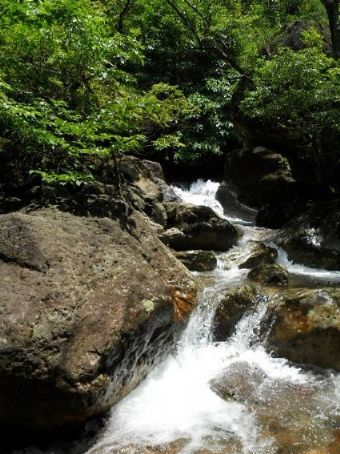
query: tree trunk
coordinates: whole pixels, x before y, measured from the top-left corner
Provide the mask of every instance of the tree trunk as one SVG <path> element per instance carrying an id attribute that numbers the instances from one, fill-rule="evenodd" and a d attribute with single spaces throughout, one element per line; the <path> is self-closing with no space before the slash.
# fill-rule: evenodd
<path id="1" fill-rule="evenodd" d="M 328 18 L 331 37 L 333 57 L 336 59 L 340 59 L 340 27 L 339 8 L 340 0 L 321 0 L 326 10 Z"/>

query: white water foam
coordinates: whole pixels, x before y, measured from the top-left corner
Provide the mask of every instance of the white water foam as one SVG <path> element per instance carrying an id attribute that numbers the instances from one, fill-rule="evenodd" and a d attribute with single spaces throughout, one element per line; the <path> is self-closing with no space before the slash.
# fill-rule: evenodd
<path id="1" fill-rule="evenodd" d="M 243 251 L 246 241 L 265 238 L 266 232 L 246 227 L 246 237 L 229 252 L 218 257 L 218 267 L 214 273 L 215 282 L 201 293 L 199 303 L 180 339 L 177 350 L 153 371 L 144 382 L 113 408 L 109 422 L 99 441 L 89 450 L 87 454 L 126 454 L 163 453 L 162 446 L 182 439 L 173 453 L 180 454 L 208 453 L 239 454 L 264 454 L 325 452 L 314 449 L 332 442 L 332 431 L 327 429 L 340 427 L 340 374 L 329 374 L 321 377 L 292 366 L 283 358 L 274 358 L 264 349 L 266 329 L 260 329 L 261 325 L 266 326 L 266 300 L 262 298 L 255 300 L 253 310 L 245 314 L 236 326 L 234 334 L 225 342 L 215 343 L 212 337 L 212 326 L 216 308 L 227 289 L 244 282 L 248 270 L 238 270 L 237 261 L 228 260 L 228 255 Z M 290 263 L 283 251 L 279 249 L 279 262 L 296 272 L 310 273 L 330 277 L 327 271 L 313 269 Z M 212 382 L 220 377 L 228 378 L 227 384 L 235 394 L 235 398 L 222 398 Z M 277 428 L 282 437 L 288 428 L 288 435 L 293 437 L 292 451 L 286 446 L 281 449 L 281 444 L 274 439 L 272 426 Z M 25 454 L 65 454 L 64 449 L 42 450 L 31 447 Z M 209 194 L 209 207 L 212 203 L 210 196 L 217 188 L 209 183 L 198 182 L 204 195 Z M 235 265 L 227 271 L 223 267 L 226 260 Z M 196 197 L 196 203 L 201 204 L 203 199 Z M 198 190 L 194 185 L 193 192 Z"/>
<path id="2" fill-rule="evenodd" d="M 175 452 L 185 454 L 194 453 L 201 449 L 214 449 L 216 453 L 227 446 L 229 454 L 276 454 L 277 446 L 270 436 L 262 437 L 262 426 L 258 423 L 256 412 L 244 402 L 221 398 L 212 388 L 212 381 L 244 364 L 249 368 L 251 377 L 260 371 L 261 381 L 257 390 L 259 402 L 264 401 L 270 393 L 279 393 L 286 385 L 299 386 L 312 386 L 314 379 L 311 374 L 289 364 L 285 359 L 273 357 L 266 352 L 260 326 L 265 320 L 267 305 L 265 300 L 254 301 L 254 310 L 243 317 L 237 325 L 233 336 L 225 342 L 215 343 L 212 338 L 212 330 L 215 311 L 226 290 L 230 287 L 239 284 L 246 279 L 247 270 L 241 270 L 236 266 L 229 270 L 223 269 L 224 259 L 231 253 L 236 253 L 237 245 L 231 252 L 219 255 L 218 266 L 214 273 L 215 283 L 201 293 L 199 305 L 190 320 L 181 338 L 176 352 L 170 356 L 148 376 L 145 381 L 113 409 L 110 420 L 103 438 L 88 454 L 108 454 L 112 452 L 128 452 L 132 454 L 142 453 L 145 446 L 159 447 L 180 440 L 185 440 L 184 446 Z M 208 182 L 204 185 L 200 180 L 184 197 L 187 202 L 199 204 L 204 203 L 213 208 L 212 195 L 217 191 L 216 183 Z M 259 232 L 248 231 L 249 239 L 258 238 Z"/>
<path id="3" fill-rule="evenodd" d="M 219 397 L 211 388 L 211 381 L 227 370 L 232 370 L 235 364 L 246 363 L 251 369 L 261 370 L 267 381 L 271 380 L 301 384 L 306 383 L 309 379 L 300 369 L 289 366 L 286 360 L 271 357 L 262 346 L 258 330 L 259 325 L 266 315 L 266 301 L 260 302 L 253 311 L 245 316 L 238 324 L 234 334 L 228 342 L 213 343 L 211 337 L 211 322 L 217 306 L 221 298 L 210 288 L 202 293 L 200 304 L 183 334 L 177 353 L 171 356 L 160 366 L 153 371 L 143 384 L 136 389 L 114 409 L 104 439 L 90 453 L 109 453 L 113 447 L 136 446 L 159 446 L 181 439 L 187 440 L 187 445 L 179 452 L 183 453 L 192 453 L 199 449 L 224 446 L 227 442 L 231 454 L 273 454 L 277 451 L 271 438 L 262 438 L 254 413 L 248 409 L 246 405 Z"/>
<path id="4" fill-rule="evenodd" d="M 213 209 L 220 217 L 236 223 L 248 224 L 249 222 L 231 215 L 226 215 L 222 206 L 216 199 L 215 196 L 220 184 L 220 183 L 209 180 L 205 181 L 200 179 L 190 185 L 189 189 L 184 189 L 177 186 L 170 186 L 179 198 L 180 197 L 184 202 L 195 205 L 202 205 L 207 206 Z"/>
<path id="5" fill-rule="evenodd" d="M 277 249 L 278 253 L 277 263 L 285 267 L 289 273 L 302 276 L 306 276 L 318 282 L 328 284 L 340 284 L 340 271 L 331 271 L 323 269 L 319 269 L 306 266 L 301 264 L 297 264 L 292 261 L 288 259 L 288 254 L 284 250 L 273 243 L 274 244 L 270 244 Z"/>

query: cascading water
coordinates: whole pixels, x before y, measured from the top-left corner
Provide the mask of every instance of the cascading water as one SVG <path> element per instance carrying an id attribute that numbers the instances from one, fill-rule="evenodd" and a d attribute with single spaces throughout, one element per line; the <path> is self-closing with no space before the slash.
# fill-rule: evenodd
<path id="1" fill-rule="evenodd" d="M 219 255 L 218 267 L 212 275 L 212 284 L 201 292 L 199 305 L 183 333 L 175 352 L 153 371 L 144 382 L 114 408 L 104 434 L 88 454 L 152 454 L 156 453 L 191 454 L 340 454 L 340 445 L 335 440 L 337 430 L 340 426 L 340 379 L 331 373 L 319 376 L 292 366 L 284 359 L 272 357 L 265 349 L 265 330 L 259 328 L 260 324 L 266 326 L 267 301 L 260 297 L 254 303 L 254 308 L 241 319 L 230 339 L 225 342 L 214 343 L 211 334 L 215 311 L 226 290 L 243 282 L 248 271 L 239 269 L 237 263 L 247 247 L 248 239 L 266 238 L 268 231 L 245 227 L 245 238 L 228 253 Z M 187 191 L 176 189 L 177 193 L 187 202 L 211 206 L 220 216 L 224 212 L 214 198 L 218 183 L 199 181 Z M 224 270 L 226 261 L 233 265 Z M 320 446 L 328 450 L 313 451 Z"/>
<path id="2" fill-rule="evenodd" d="M 184 189 L 180 187 L 176 186 L 170 186 L 177 196 L 179 196 L 184 202 L 196 205 L 201 205 L 208 206 L 214 210 L 219 216 L 228 220 L 232 222 L 243 224 L 249 224 L 250 222 L 239 217 L 235 216 L 235 214 L 225 213 L 223 208 L 221 204 L 216 200 L 215 195 L 219 187 L 220 183 L 211 181 L 212 180 L 205 181 L 200 179 L 193 183 L 191 185 L 189 189 Z"/>

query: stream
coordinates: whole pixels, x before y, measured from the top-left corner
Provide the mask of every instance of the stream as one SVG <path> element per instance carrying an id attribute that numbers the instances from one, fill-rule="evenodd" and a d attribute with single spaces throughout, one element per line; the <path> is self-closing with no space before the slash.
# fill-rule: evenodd
<path id="1" fill-rule="evenodd" d="M 258 297 L 254 303 L 254 309 L 244 315 L 235 328 L 233 335 L 226 342 L 212 342 L 212 327 L 215 311 L 226 290 L 245 281 L 249 270 L 237 267 L 249 251 L 249 240 L 260 240 L 272 245 L 270 230 L 255 227 L 235 216 L 228 216 L 214 197 L 219 183 L 198 181 L 187 190 L 175 187 L 176 193 L 185 201 L 193 204 L 210 206 L 222 217 L 240 225 L 245 233 L 239 244 L 226 253 L 218 254 L 218 266 L 213 273 L 193 273 L 197 279 L 203 279 L 205 284 L 200 293 L 198 306 L 192 315 L 175 351 L 153 370 L 145 380 L 123 400 L 112 409 L 110 418 L 96 442 L 86 454 L 316 454 L 340 454 L 340 375 L 330 372 L 319 374 L 296 367 L 281 358 L 275 358 L 265 349 L 266 333 L 258 327 L 266 318 L 267 297 Z M 284 251 L 277 248 L 279 253 L 277 261 L 307 285 L 340 285 L 339 273 L 309 268 L 289 261 Z M 223 398 L 213 387 L 219 380 L 223 380 L 232 392 Z"/>
<path id="2" fill-rule="evenodd" d="M 87 454 L 140 454 L 145 453 L 198 454 L 340 454 L 340 377 L 330 372 L 320 376 L 293 366 L 284 359 L 272 357 L 265 349 L 265 333 L 259 333 L 259 323 L 266 318 L 266 301 L 264 297 L 255 302 L 255 309 L 243 317 L 236 326 L 234 333 L 226 342 L 213 343 L 211 334 L 214 313 L 223 295 L 224 291 L 245 281 L 248 270 L 238 268 L 241 258 L 247 254 L 248 242 L 252 240 L 270 241 L 270 231 L 247 225 L 242 219 L 229 216 L 214 198 L 219 183 L 198 181 L 187 190 L 174 187 L 175 192 L 187 203 L 210 206 L 222 217 L 241 225 L 245 233 L 239 244 L 226 253 L 218 254 L 218 267 L 213 273 L 205 273 L 208 284 L 201 292 L 198 306 L 181 337 L 175 353 L 171 355 L 148 376 L 146 380 L 112 410 L 111 417 L 101 438 Z M 340 282 L 339 273 L 314 269 L 291 263 L 283 250 L 279 250 L 278 263 L 284 264 L 290 272 L 304 280 L 324 285 L 336 285 Z M 235 393 L 229 398 L 222 398 L 213 389 L 213 383 L 222 374 Z"/>

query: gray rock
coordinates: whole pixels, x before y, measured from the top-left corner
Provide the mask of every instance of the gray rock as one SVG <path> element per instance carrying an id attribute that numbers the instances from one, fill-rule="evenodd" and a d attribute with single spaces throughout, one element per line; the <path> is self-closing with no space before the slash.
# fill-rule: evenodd
<path id="1" fill-rule="evenodd" d="M 304 213 L 296 217 L 285 226 L 278 234 L 276 240 L 279 245 L 288 253 L 288 257 L 295 262 L 304 264 L 313 267 L 322 268 L 330 270 L 340 270 L 340 203 L 337 199 L 333 201 L 316 204 Z"/>
<path id="2" fill-rule="evenodd" d="M 218 217 L 211 208 L 202 206 L 195 206 L 187 204 L 164 203 L 168 218 L 168 230 L 160 237 L 165 244 L 178 251 L 187 250 L 206 250 L 227 251 L 235 244 L 242 234 L 239 229 L 226 220 Z"/>
<path id="3" fill-rule="evenodd" d="M 291 170 L 287 159 L 278 153 L 264 147 L 257 147 L 252 150 L 238 150 L 226 155 L 226 163 L 225 178 L 229 187 L 235 191 L 240 201 L 250 206 L 259 208 L 268 203 L 281 200 L 289 200 L 296 191 L 296 183 L 292 176 Z"/>
<path id="4" fill-rule="evenodd" d="M 224 210 L 225 215 L 234 217 L 250 223 L 255 224 L 255 220 L 257 215 L 257 210 L 249 207 L 241 203 L 238 199 L 236 194 L 230 187 L 226 182 L 222 182 L 217 191 L 215 196 L 222 206 Z"/>

